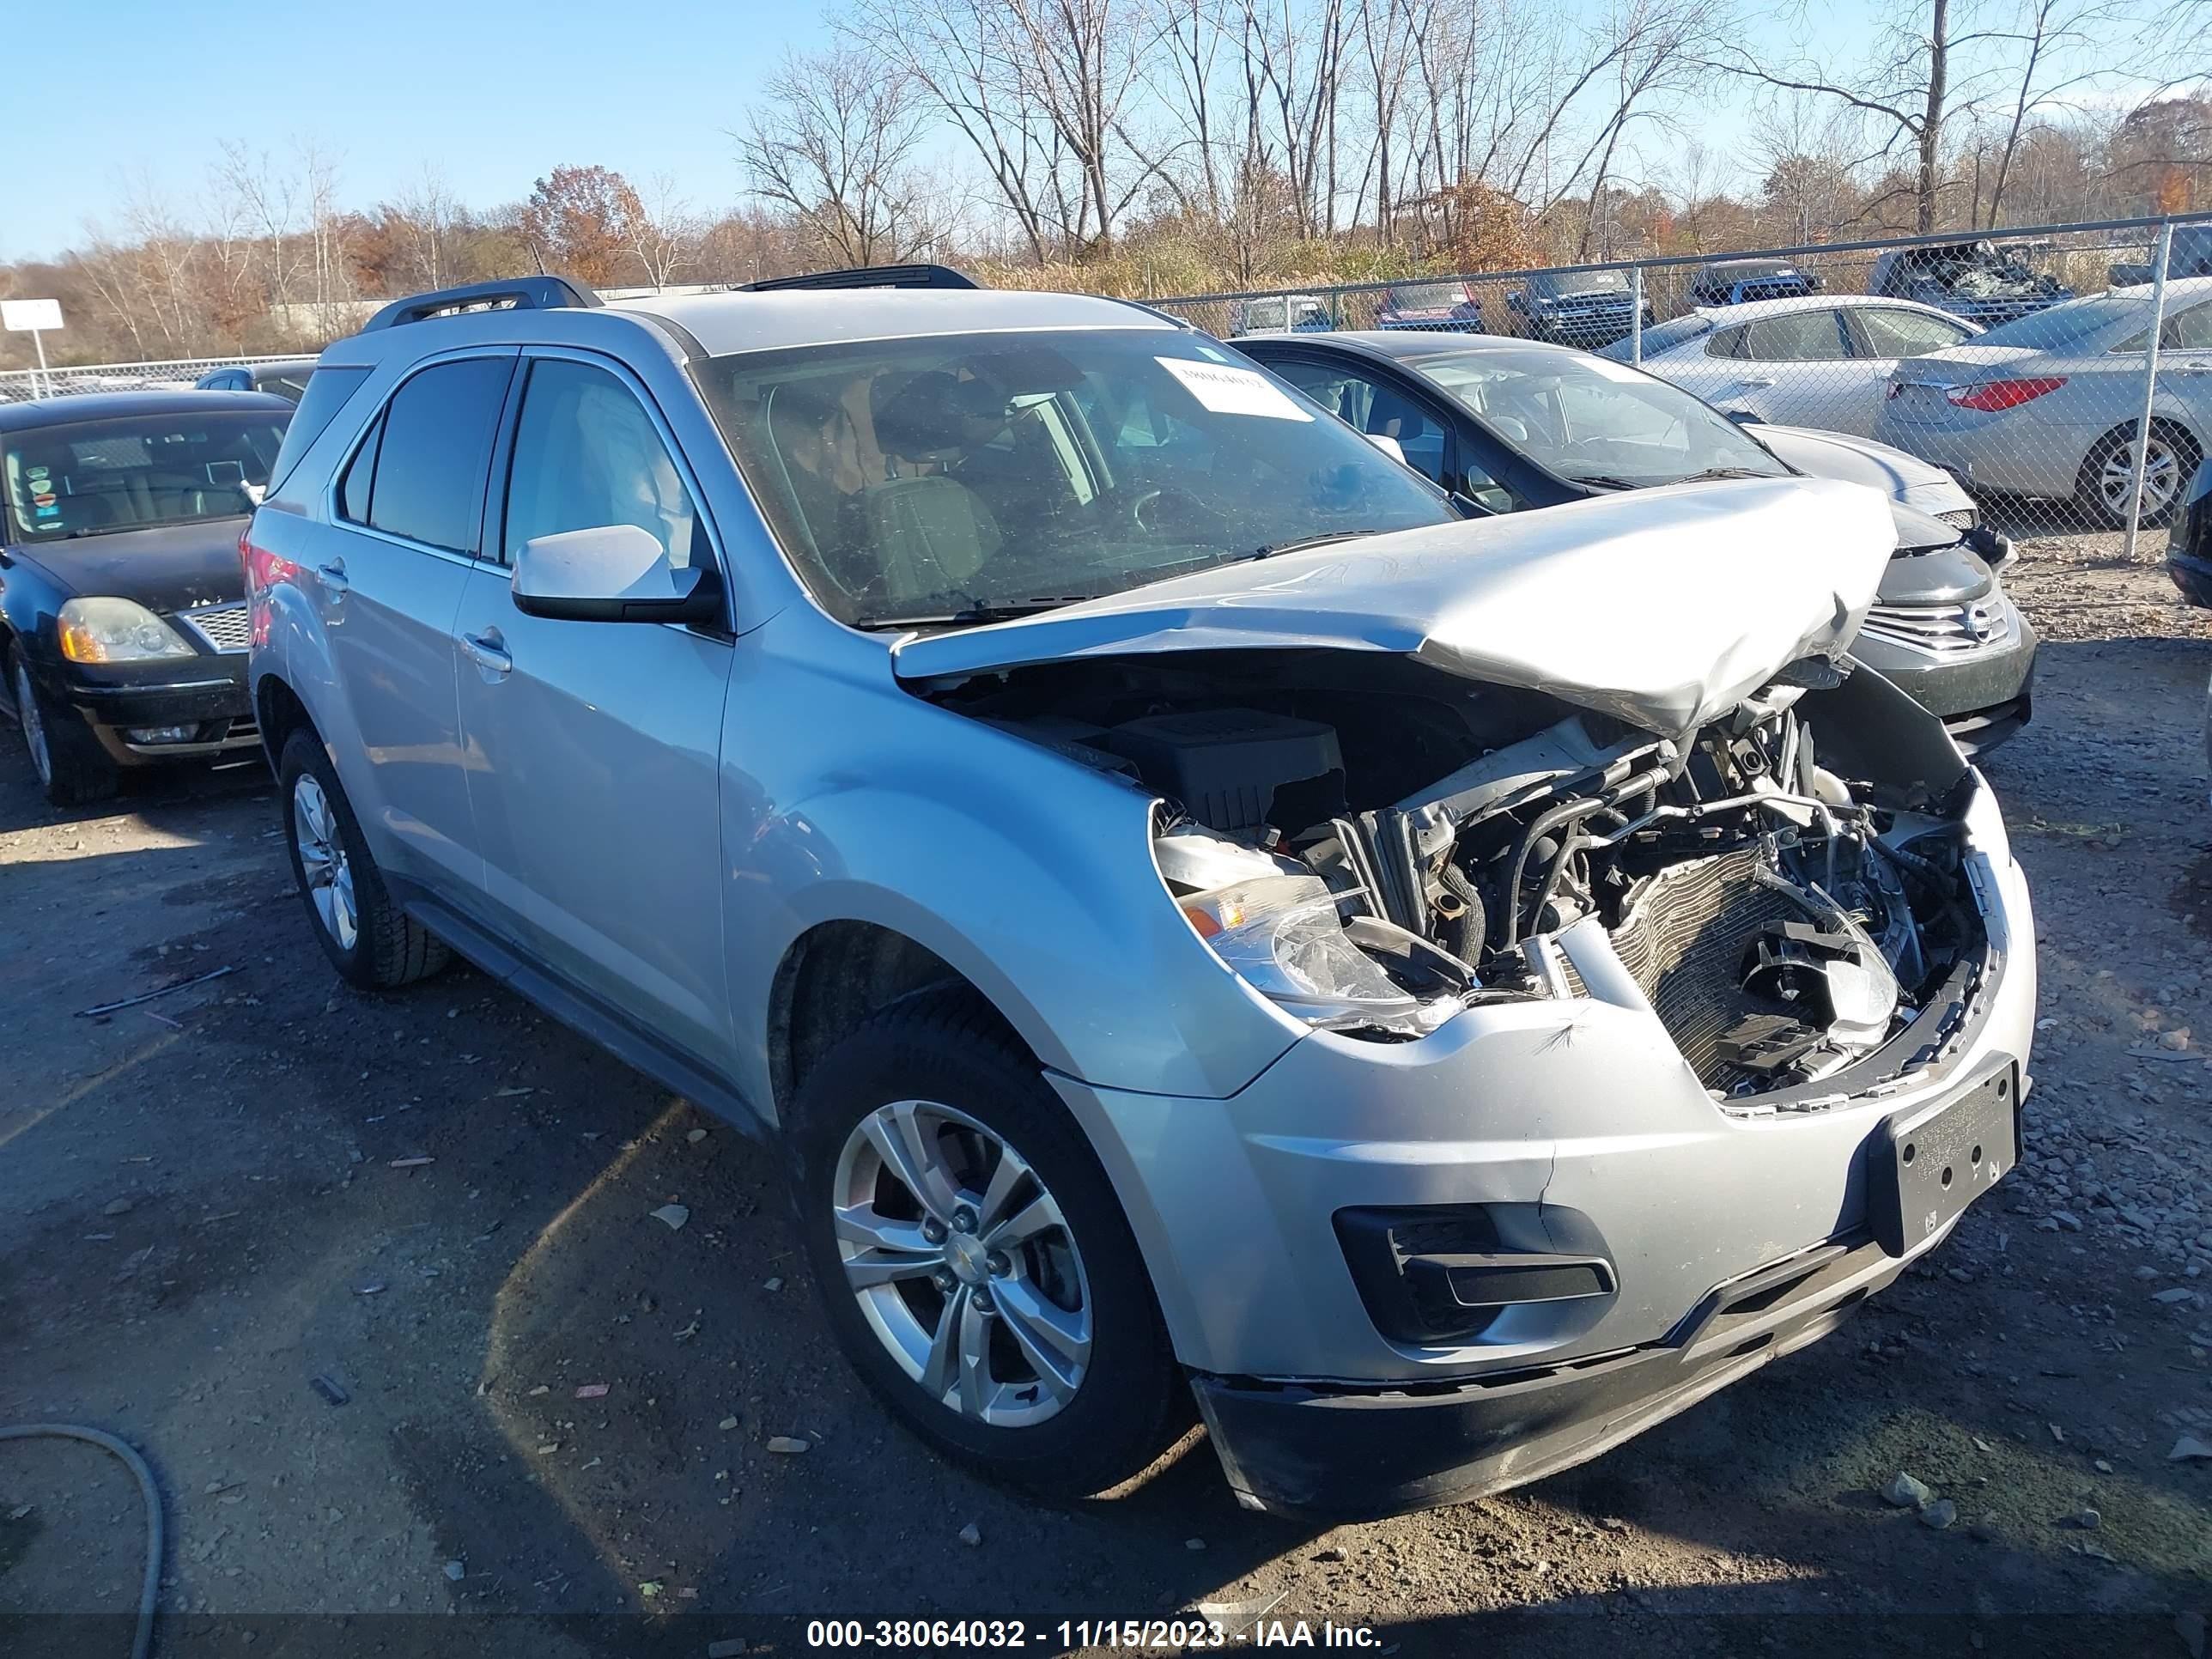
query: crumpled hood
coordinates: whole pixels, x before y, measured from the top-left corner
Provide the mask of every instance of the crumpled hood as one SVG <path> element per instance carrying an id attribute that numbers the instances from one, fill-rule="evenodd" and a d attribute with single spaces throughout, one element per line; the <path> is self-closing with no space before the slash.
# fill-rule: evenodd
<path id="1" fill-rule="evenodd" d="M 1330 648 L 1398 653 L 1471 680 L 1533 689 L 1663 735 L 1680 735 L 1717 717 L 1798 658 L 1840 653 L 1857 630 L 1897 543 L 1889 502 L 1869 488 L 1820 479 L 1753 479 L 1637 490 L 1523 514 L 1437 526 L 1212 568 L 1013 622 L 902 639 L 891 647 L 895 671 L 903 681 L 932 680 L 1067 659 L 1242 648 Z"/>

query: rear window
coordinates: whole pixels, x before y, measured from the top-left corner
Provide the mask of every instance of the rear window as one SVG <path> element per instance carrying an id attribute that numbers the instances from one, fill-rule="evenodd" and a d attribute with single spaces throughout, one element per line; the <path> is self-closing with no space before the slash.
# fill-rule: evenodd
<path id="1" fill-rule="evenodd" d="M 311 372 L 286 432 L 271 474 L 271 488 L 280 486 L 305 453 L 323 433 L 368 375 L 367 368 L 330 368 Z"/>
<path id="2" fill-rule="evenodd" d="M 21 429 L 0 435 L 0 470 L 15 540 L 39 542 L 244 516 L 261 501 L 283 440 L 288 410 L 221 410 L 124 416 Z"/>
<path id="3" fill-rule="evenodd" d="M 1689 314 L 1643 329 L 1641 337 L 1644 356 L 1652 357 L 1708 332 L 1715 325 L 1709 318 Z M 1626 338 L 1606 347 L 1597 354 L 1621 362 L 1632 360 L 1634 346 L 1632 339 Z"/>
<path id="4" fill-rule="evenodd" d="M 1977 344 L 2012 346 L 2049 350 L 2074 343 L 2114 323 L 2148 315 L 2148 301 L 2146 297 L 2106 295 L 2054 306 L 2016 319 L 1991 329 L 1977 337 Z"/>

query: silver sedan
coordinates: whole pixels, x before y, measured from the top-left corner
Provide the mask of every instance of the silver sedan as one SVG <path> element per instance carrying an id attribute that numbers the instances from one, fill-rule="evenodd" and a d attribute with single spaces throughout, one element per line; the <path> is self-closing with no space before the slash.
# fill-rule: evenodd
<path id="1" fill-rule="evenodd" d="M 2124 525 L 2136 485 L 2135 441 L 2142 409 L 2153 289 L 2142 285 L 2068 301 L 2002 325 L 1970 342 L 1899 362 L 1890 380 L 1875 436 L 1960 474 L 1974 490 L 2075 501 L 2100 523 Z M 2166 519 L 2204 453 L 2212 416 L 2212 276 L 2169 283 L 2142 489 L 2141 521 L 2154 525 Z"/>

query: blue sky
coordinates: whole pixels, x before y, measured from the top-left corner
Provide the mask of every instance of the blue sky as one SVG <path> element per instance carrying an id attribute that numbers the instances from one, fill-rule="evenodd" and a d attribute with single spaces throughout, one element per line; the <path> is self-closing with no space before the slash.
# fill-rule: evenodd
<path id="1" fill-rule="evenodd" d="M 0 260 L 51 254 L 81 240 L 88 221 L 118 221 L 129 180 L 145 172 L 168 199 L 191 211 L 222 140 L 236 138 L 282 156 L 296 138 L 313 138 L 338 158 L 341 201 L 361 208 L 404 192 L 430 163 L 459 198 L 477 208 L 521 199 L 537 177 L 562 163 L 609 165 L 640 185 L 663 173 L 698 208 L 720 208 L 738 200 L 745 186 L 726 134 L 789 46 L 806 50 L 824 41 L 822 0 L 745 0 L 720 4 L 654 0 L 378 0 L 378 4 L 279 6 L 268 0 L 85 0 L 100 8 L 102 44 L 96 73 L 58 77 L 68 94 L 25 104 L 9 126 L 10 189 L 0 220 Z M 1839 58 L 1863 49 L 1887 0 L 1836 0 L 1813 9 L 1812 51 Z M 1747 132 L 1742 99 L 1696 114 L 1693 136 L 1719 159 L 1739 152 Z M 1650 134 L 1638 141 L 1648 168 L 1670 142 Z M 1769 23 L 1777 57 L 1792 56 L 1801 45 Z M 20 50 L 15 67 L 35 79 L 35 64 Z"/>
<path id="2" fill-rule="evenodd" d="M 638 183 L 665 172 L 702 206 L 735 201 L 743 185 L 726 131 L 791 44 L 804 49 L 821 39 L 820 9 L 810 0 L 685 5 L 664 0 L 530 0 L 490 6 L 479 0 L 376 0 L 376 3 L 281 5 L 268 0 L 83 0 L 99 12 L 97 70 L 59 76 L 43 103 L 25 100 L 9 125 L 10 188 L 0 213 L 0 259 L 52 253 L 80 240 L 85 221 L 117 217 L 126 178 L 144 168 L 180 199 L 197 196 L 225 137 L 283 153 L 295 136 L 312 137 L 339 155 L 343 200 L 362 206 L 403 191 L 430 161 L 459 198 L 480 207 L 522 198 L 538 176 L 562 162 L 609 165 Z M 33 70 L 19 42 L 11 52 L 17 71 Z"/>

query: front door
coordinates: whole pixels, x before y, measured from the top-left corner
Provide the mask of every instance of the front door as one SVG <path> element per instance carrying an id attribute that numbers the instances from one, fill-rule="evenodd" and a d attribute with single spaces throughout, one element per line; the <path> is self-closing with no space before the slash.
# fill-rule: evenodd
<path id="1" fill-rule="evenodd" d="M 496 465 L 485 562 L 470 580 L 457 618 L 460 721 L 488 901 L 495 920 L 575 988 L 715 1070 L 727 1066 L 732 1047 L 723 951 L 717 776 L 723 708 L 734 653 L 730 639 L 713 630 L 655 623 L 553 620 L 522 614 L 510 596 L 514 552 L 536 537 L 611 525 L 635 525 L 656 536 L 677 566 L 715 557 L 697 499 L 640 386 L 604 360 L 549 352 L 529 356 L 506 466 Z"/>

